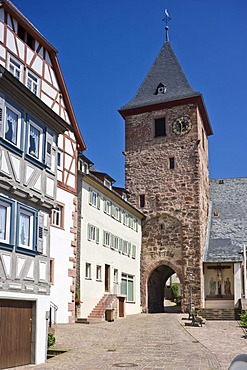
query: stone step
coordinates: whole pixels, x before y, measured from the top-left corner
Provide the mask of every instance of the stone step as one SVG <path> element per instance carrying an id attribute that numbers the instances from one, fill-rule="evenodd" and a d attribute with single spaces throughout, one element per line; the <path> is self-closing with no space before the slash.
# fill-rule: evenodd
<path id="1" fill-rule="evenodd" d="M 231 321 L 235 320 L 239 320 L 239 313 L 240 313 L 238 309 L 200 309 L 198 312 L 198 314 L 207 320 L 227 320 Z"/>

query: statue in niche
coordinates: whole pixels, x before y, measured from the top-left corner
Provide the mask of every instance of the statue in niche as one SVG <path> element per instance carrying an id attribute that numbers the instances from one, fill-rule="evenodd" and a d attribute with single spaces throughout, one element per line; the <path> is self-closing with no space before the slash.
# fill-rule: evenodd
<path id="1" fill-rule="evenodd" d="M 222 294 L 221 290 L 222 284 L 222 274 L 221 270 L 217 270 L 217 274 L 218 286 L 218 295 L 220 298 Z"/>
<path id="2" fill-rule="evenodd" d="M 216 292 L 216 282 L 212 276 L 209 282 L 210 290 L 210 296 L 215 296 Z"/>
<path id="3" fill-rule="evenodd" d="M 231 284 L 229 278 L 228 276 L 224 283 L 224 291 L 226 296 L 231 296 Z"/>

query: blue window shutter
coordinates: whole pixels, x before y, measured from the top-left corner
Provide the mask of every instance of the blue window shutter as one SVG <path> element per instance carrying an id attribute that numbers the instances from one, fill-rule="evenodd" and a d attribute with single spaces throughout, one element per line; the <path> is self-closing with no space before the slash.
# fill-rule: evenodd
<path id="1" fill-rule="evenodd" d="M 48 128 L 46 131 L 46 136 L 45 153 L 45 163 L 48 168 L 51 168 L 52 151 L 53 139 L 53 134 Z"/>
<path id="2" fill-rule="evenodd" d="M 43 248 L 44 230 L 44 214 L 40 212 L 38 214 L 38 219 L 37 236 L 37 252 L 42 254 L 43 252 Z"/>
<path id="3" fill-rule="evenodd" d="M 5 103 L 4 96 L 2 95 L 0 95 L 0 137 L 3 137 L 4 125 L 4 121 Z"/>

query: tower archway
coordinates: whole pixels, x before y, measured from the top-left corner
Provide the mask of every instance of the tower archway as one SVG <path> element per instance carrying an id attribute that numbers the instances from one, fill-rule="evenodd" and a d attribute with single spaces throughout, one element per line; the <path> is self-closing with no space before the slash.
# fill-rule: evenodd
<path id="1" fill-rule="evenodd" d="M 143 302 L 147 309 L 147 313 L 163 313 L 164 311 L 165 287 L 170 277 L 176 274 L 179 280 L 181 291 L 183 290 L 183 280 L 181 270 L 172 265 L 169 261 L 160 261 L 151 267 L 149 269 L 146 273 L 145 279 L 146 289 L 146 306 L 144 302 Z"/>

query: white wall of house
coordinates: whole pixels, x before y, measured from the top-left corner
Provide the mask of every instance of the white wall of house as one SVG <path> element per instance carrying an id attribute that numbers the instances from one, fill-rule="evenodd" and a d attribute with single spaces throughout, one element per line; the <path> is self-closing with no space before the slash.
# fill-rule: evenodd
<path id="1" fill-rule="evenodd" d="M 234 263 L 234 303 L 235 307 L 238 303 L 238 301 L 241 297 L 242 283 L 241 264 L 241 263 Z"/>
<path id="2" fill-rule="evenodd" d="M 72 283 L 72 278 L 68 274 L 69 269 L 73 269 L 73 262 L 69 261 L 72 256 L 72 248 L 71 243 L 73 239 L 73 235 L 70 231 L 70 229 L 73 225 L 72 215 L 75 207 L 73 203 L 74 195 L 62 189 L 57 188 L 57 203 L 63 205 L 64 217 L 63 215 L 64 223 L 63 227 L 50 226 L 50 256 L 54 261 L 54 268 L 53 283 L 51 284 L 50 299 L 58 308 L 57 313 L 57 323 L 68 323 L 70 313 L 68 310 L 68 306 L 71 301 L 72 296 L 70 290 Z"/>
<path id="3" fill-rule="evenodd" d="M 80 298 L 81 302 L 80 313 L 80 317 L 87 317 L 105 293 L 105 265 L 110 265 L 110 293 L 121 293 L 121 277 L 123 273 L 133 277 L 134 283 L 134 297 L 133 302 L 129 302 L 126 296 L 125 314 L 135 314 L 140 312 L 140 259 L 141 237 L 141 223 L 140 218 L 137 222 L 137 231 L 123 224 L 123 214 L 120 221 L 105 212 L 104 211 L 104 198 L 110 199 L 110 191 L 107 196 L 102 194 L 99 190 L 94 189 L 94 187 L 83 181 L 82 190 L 82 217 L 80 222 L 81 232 L 80 267 Z M 104 245 L 104 231 L 108 232 L 136 246 L 136 254 L 134 259 L 131 254 L 125 254 L 116 249 Z M 99 236 L 98 243 L 88 239 L 88 223 L 99 229 Z M 89 204 L 90 194 L 90 189 L 95 191 L 99 194 L 100 200 L 96 207 Z M 86 276 L 86 264 L 90 264 L 91 268 L 91 272 L 90 276 Z M 101 278 L 97 279 L 97 266 L 101 266 Z M 114 282 L 114 269 L 116 277 L 116 269 L 119 280 Z M 117 205 L 115 196 L 113 203 Z M 120 210 L 124 211 L 123 205 Z M 127 212 L 131 215 L 130 211 Z"/>

